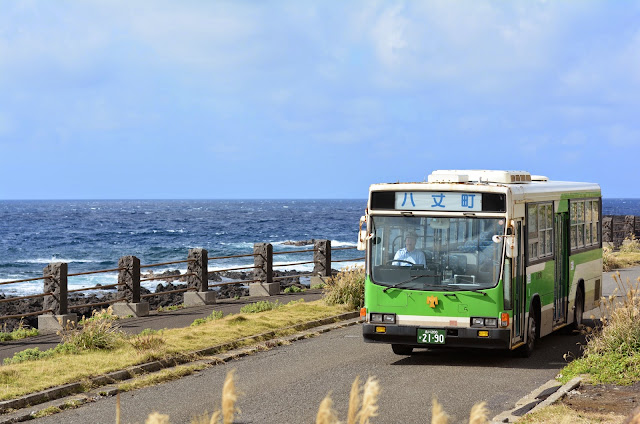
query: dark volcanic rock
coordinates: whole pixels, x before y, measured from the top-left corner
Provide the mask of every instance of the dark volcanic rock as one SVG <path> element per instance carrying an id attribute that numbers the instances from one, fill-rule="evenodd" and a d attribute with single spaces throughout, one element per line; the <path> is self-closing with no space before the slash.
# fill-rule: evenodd
<path id="1" fill-rule="evenodd" d="M 309 240 L 291 241 L 287 241 L 283 242 L 284 245 L 299 246 L 303 246 L 312 245 L 315 243 L 315 239 L 311 239 Z"/>

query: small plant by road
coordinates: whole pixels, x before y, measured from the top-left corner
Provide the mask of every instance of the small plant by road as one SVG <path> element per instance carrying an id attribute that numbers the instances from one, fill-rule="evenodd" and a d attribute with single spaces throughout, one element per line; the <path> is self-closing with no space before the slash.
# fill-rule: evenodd
<path id="1" fill-rule="evenodd" d="M 10 332 L 0 331 L 0 342 L 15 340 L 23 339 L 23 338 L 35 336 L 39 334 L 38 329 L 32 328 L 26 328 L 21 320 L 18 325 L 18 328 Z"/>
<path id="2" fill-rule="evenodd" d="M 288 294 L 291 293 L 300 293 L 305 291 L 305 290 L 297 286 L 292 285 L 292 286 L 287 287 L 283 292 Z"/>
<path id="3" fill-rule="evenodd" d="M 243 306 L 240 310 L 241 313 L 257 313 L 271 310 L 276 309 L 283 305 L 278 301 L 274 302 L 264 301 L 260 301 L 254 303 Z"/>
<path id="4" fill-rule="evenodd" d="M 194 321 L 191 325 L 192 327 L 204 324 L 205 323 L 211 321 L 218 320 L 223 318 L 223 312 L 221 311 L 214 311 L 216 310 L 212 311 L 210 315 L 204 318 L 200 318 L 195 320 Z"/>
<path id="5" fill-rule="evenodd" d="M 358 310 L 364 303 L 364 285 L 365 275 L 364 268 L 359 266 L 348 268 L 327 280 L 324 290 L 324 298 L 326 303 L 330 305 L 345 304 L 350 310 Z"/>

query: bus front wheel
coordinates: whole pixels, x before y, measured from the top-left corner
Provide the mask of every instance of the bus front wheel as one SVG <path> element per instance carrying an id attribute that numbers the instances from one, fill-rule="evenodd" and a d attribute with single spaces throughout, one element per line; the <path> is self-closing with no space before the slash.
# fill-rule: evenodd
<path id="1" fill-rule="evenodd" d="M 391 345 L 393 352 L 397 355 L 411 355 L 413 351 L 413 347 L 412 346 L 397 344 L 393 344 Z"/>

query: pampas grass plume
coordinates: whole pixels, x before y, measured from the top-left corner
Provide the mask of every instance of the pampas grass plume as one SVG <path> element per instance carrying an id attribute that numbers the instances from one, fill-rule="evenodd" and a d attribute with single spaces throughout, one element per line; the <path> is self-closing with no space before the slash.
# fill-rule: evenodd
<path id="1" fill-rule="evenodd" d="M 218 423 L 220 418 L 221 412 L 220 410 L 216 410 L 212 415 L 210 420 L 209 423 L 210 424 L 216 424 Z"/>
<path id="2" fill-rule="evenodd" d="M 316 424 L 338 424 L 337 413 L 332 409 L 333 402 L 328 394 L 322 401 L 319 407 L 318 412 L 316 418 Z"/>
<path id="3" fill-rule="evenodd" d="M 233 424 L 234 415 L 236 411 L 235 404 L 237 400 L 237 395 L 235 387 L 234 377 L 235 369 L 232 369 L 227 375 L 223 386 L 222 399 L 222 406 L 223 424 Z"/>
<path id="4" fill-rule="evenodd" d="M 373 377 L 369 377 L 364 385 L 361 409 L 359 413 L 359 424 L 368 424 L 370 423 L 369 419 L 376 416 L 378 408 L 377 401 L 380 391 L 380 387 L 378 381 Z"/>
<path id="5" fill-rule="evenodd" d="M 469 424 L 488 424 L 488 415 L 489 411 L 486 407 L 486 402 L 481 402 L 474 405 L 471 410 Z"/>
<path id="6" fill-rule="evenodd" d="M 431 424 L 448 424 L 449 420 L 449 416 L 444 411 L 442 405 L 436 400 L 435 396 L 432 401 L 432 415 Z"/>
<path id="7" fill-rule="evenodd" d="M 119 390 L 116 394 L 116 424 L 121 424 L 121 410 L 120 397 L 120 393 Z"/>
<path id="8" fill-rule="evenodd" d="M 361 400 L 360 393 L 360 381 L 359 376 L 356 376 L 351 388 L 349 404 L 347 420 L 347 424 L 356 424 L 358 412 L 360 407 Z"/>
<path id="9" fill-rule="evenodd" d="M 161 414 L 157 412 L 154 412 L 150 414 L 145 422 L 145 424 L 168 424 L 170 423 L 168 415 Z"/>

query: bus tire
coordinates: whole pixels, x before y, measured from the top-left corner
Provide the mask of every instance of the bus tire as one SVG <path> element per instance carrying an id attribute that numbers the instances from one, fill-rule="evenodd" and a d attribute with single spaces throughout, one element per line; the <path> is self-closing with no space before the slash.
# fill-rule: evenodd
<path id="1" fill-rule="evenodd" d="M 573 330 L 580 330 L 583 324 L 584 306 L 584 292 L 581 285 L 577 287 L 574 309 L 574 317 L 572 326 L 571 326 Z"/>
<path id="2" fill-rule="evenodd" d="M 407 355 L 411 355 L 413 351 L 413 347 L 412 346 L 397 344 L 392 344 L 391 346 L 394 353 L 394 354 L 398 355 L 402 355 L 406 356 Z"/>
<path id="3" fill-rule="evenodd" d="M 535 316 L 533 312 L 534 311 L 530 311 L 527 323 L 527 339 L 525 345 L 519 348 L 518 352 L 519 356 L 524 357 L 530 357 L 534 350 L 537 333 L 537 324 Z"/>
<path id="4" fill-rule="evenodd" d="M 575 303 L 574 302 L 573 322 L 565 326 L 561 331 L 564 334 L 573 335 L 577 329 L 578 332 L 582 326 L 583 322 L 584 308 L 584 291 L 581 284 L 579 285 L 576 292 Z"/>

